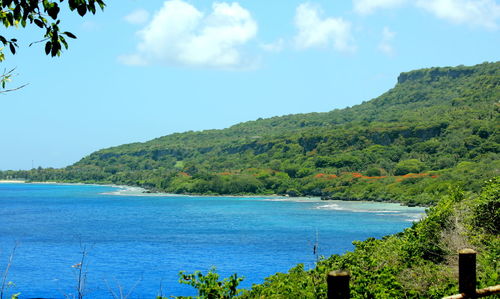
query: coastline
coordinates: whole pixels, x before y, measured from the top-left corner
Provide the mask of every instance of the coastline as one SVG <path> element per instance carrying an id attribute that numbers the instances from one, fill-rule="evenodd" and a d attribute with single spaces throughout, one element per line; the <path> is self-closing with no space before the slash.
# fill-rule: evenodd
<path id="1" fill-rule="evenodd" d="M 24 183 L 29 184 L 63 185 L 73 185 L 77 186 L 79 185 L 100 186 L 111 187 L 121 189 L 115 191 L 102 193 L 104 194 L 113 195 L 142 196 L 163 197 L 174 197 L 172 196 L 181 197 L 223 197 L 228 198 L 232 197 L 255 198 L 274 198 L 278 200 L 297 199 L 307 199 L 320 200 L 320 197 L 291 197 L 274 194 L 252 194 L 230 195 L 219 195 L 215 194 L 211 195 L 203 194 L 183 194 L 167 193 L 150 190 L 142 187 L 126 185 L 90 183 L 74 183 L 50 181 L 37 181 L 15 180 L 0 180 L 0 183 L 9 184 L 20 184 Z"/>
<path id="2" fill-rule="evenodd" d="M 108 187 L 117 188 L 115 190 L 99 193 L 103 195 L 116 196 L 139 197 L 147 198 L 148 197 L 165 198 L 194 198 L 198 197 L 209 198 L 237 198 L 251 200 L 260 200 L 278 202 L 315 203 L 314 209 L 341 211 L 359 213 L 373 213 L 384 216 L 407 214 L 409 218 L 404 221 L 412 222 L 419 221 L 425 217 L 425 210 L 420 211 L 418 214 L 408 214 L 408 209 L 419 208 L 423 209 L 426 207 L 410 206 L 388 201 L 384 202 L 365 200 L 348 200 L 330 199 L 326 200 L 319 197 L 298 197 L 282 196 L 274 194 L 269 195 L 257 194 L 229 195 L 215 195 L 181 194 L 165 193 L 149 190 L 141 187 L 124 185 L 87 183 L 63 183 L 50 181 L 44 182 L 28 182 L 20 180 L 2 180 L 0 183 L 27 184 L 54 185 L 82 186 L 83 185 Z"/>
<path id="3" fill-rule="evenodd" d="M 0 184 L 37 184 L 60 185 L 78 185 L 101 186 L 117 188 L 119 190 L 101 193 L 107 195 L 135 196 L 140 197 L 207 197 L 230 198 L 256 198 L 265 199 L 271 201 L 283 201 L 306 202 L 314 202 L 335 203 L 336 201 L 343 202 L 371 203 L 390 204 L 397 204 L 403 207 L 409 207 L 428 208 L 428 206 L 410 205 L 406 205 L 400 202 L 393 201 L 355 200 L 335 198 L 331 198 L 304 196 L 292 197 L 287 195 L 269 194 L 244 194 L 234 195 L 230 194 L 226 195 L 214 194 L 180 194 L 160 192 L 136 186 L 110 184 L 88 183 L 73 183 L 49 181 L 31 182 L 24 180 L 0 180 Z"/>

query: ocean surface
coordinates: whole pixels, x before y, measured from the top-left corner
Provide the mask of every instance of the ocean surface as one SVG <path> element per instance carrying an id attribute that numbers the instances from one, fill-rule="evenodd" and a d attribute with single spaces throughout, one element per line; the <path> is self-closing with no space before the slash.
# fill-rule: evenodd
<path id="1" fill-rule="evenodd" d="M 78 282 L 78 264 L 82 258 L 82 250 L 86 252 L 83 269 L 86 274 L 85 298 L 113 298 L 112 291 L 119 297 L 120 291 L 129 298 L 154 298 L 158 295 L 196 295 L 195 289 L 178 283 L 178 273 L 183 270 L 189 272 L 200 270 L 205 273 L 214 265 L 223 278 L 235 273 L 246 278 L 241 285 L 248 288 L 253 284 L 263 282 L 264 278 L 277 272 L 286 272 L 297 263 L 303 263 L 307 269 L 313 267 L 316 257 L 312 250 L 317 242 L 320 255 L 339 254 L 352 249 L 352 241 L 387 235 L 401 231 L 423 216 L 424 209 L 404 207 L 394 204 L 363 202 L 324 201 L 302 198 L 293 200 L 273 197 L 213 197 L 140 195 L 137 189 L 87 185 L 22 184 L 0 184 L 0 274 L 6 269 L 11 252 L 15 249 L 7 280 L 13 283 L 6 290 L 7 294 L 21 292 L 21 298 L 62 298 L 75 296 Z"/>

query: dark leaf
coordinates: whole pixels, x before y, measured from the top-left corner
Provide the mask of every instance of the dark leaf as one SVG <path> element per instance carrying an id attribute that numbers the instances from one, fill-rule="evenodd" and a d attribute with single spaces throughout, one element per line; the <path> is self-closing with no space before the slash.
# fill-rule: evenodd
<path id="1" fill-rule="evenodd" d="M 25 8 L 23 11 L 22 20 L 28 20 L 26 19 L 30 18 L 30 12 L 31 12 L 36 8 Z"/>
<path id="2" fill-rule="evenodd" d="M 20 5 L 17 5 L 14 9 L 14 19 L 17 20 L 21 18 L 21 9 Z"/>
<path id="3" fill-rule="evenodd" d="M 65 49 L 68 49 L 68 44 L 63 36 L 60 36 L 60 40 L 63 45 L 64 45 Z"/>
<path id="4" fill-rule="evenodd" d="M 11 43 L 9 43 L 9 47 L 12 54 L 15 54 L 16 52 L 15 46 Z"/>
<path id="5" fill-rule="evenodd" d="M 77 8 L 77 4 L 76 0 L 69 0 L 68 3 L 69 6 L 72 11 Z"/>
<path id="6" fill-rule="evenodd" d="M 63 34 L 69 37 L 69 38 L 76 39 L 77 37 L 73 34 L 70 32 L 64 32 Z"/>
<path id="7" fill-rule="evenodd" d="M 56 5 L 58 4 L 54 4 L 52 7 L 47 10 L 47 12 L 51 18 L 55 19 L 53 20 L 57 19 L 58 14 L 60 10 L 60 8 Z"/>
<path id="8" fill-rule="evenodd" d="M 104 9 L 106 5 L 105 4 L 102 0 L 96 0 L 102 10 Z"/>
<path id="9" fill-rule="evenodd" d="M 87 8 L 85 4 L 78 6 L 77 11 L 78 9 L 78 13 L 80 16 L 84 16 L 86 13 L 87 12 Z"/>
<path id="10" fill-rule="evenodd" d="M 61 48 L 60 44 L 58 41 L 57 43 L 53 43 L 51 51 L 51 56 L 54 57 L 56 56 Z"/>
<path id="11" fill-rule="evenodd" d="M 38 27 L 42 28 L 44 27 L 44 23 L 40 20 L 39 19 L 35 19 L 34 22 Z"/>
<path id="12" fill-rule="evenodd" d="M 97 13 L 96 12 L 95 4 L 91 3 L 93 4 L 89 4 L 87 8 L 88 8 L 89 11 L 93 14 Z"/>
<path id="13" fill-rule="evenodd" d="M 48 41 L 45 46 L 45 51 L 46 55 L 49 55 L 50 51 L 51 53 L 52 43 L 49 41 Z"/>
<path id="14" fill-rule="evenodd" d="M 7 22 L 8 20 L 9 25 L 13 25 L 14 23 L 14 18 L 13 14 L 9 13 L 6 16 Z"/>
<path id="15" fill-rule="evenodd" d="M 48 0 L 44 0 L 42 1 L 44 9 L 47 10 L 51 7 L 52 3 L 51 4 Z"/>

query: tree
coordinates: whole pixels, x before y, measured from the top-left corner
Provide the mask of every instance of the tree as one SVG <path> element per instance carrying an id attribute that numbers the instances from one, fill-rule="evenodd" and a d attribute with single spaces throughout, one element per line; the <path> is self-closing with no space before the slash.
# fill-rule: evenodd
<path id="1" fill-rule="evenodd" d="M 420 161 L 416 159 L 411 159 L 407 160 L 403 160 L 399 162 L 396 166 L 394 175 L 404 175 L 410 173 L 418 173 L 424 169 L 425 165 L 425 164 Z"/>
<path id="2" fill-rule="evenodd" d="M 66 31 L 62 31 L 60 27 L 61 20 L 59 16 L 64 0 L 48 1 L 50 0 L 0 0 L 0 20 L 5 28 L 14 27 L 21 27 L 26 28 L 33 25 L 46 30 L 42 39 L 31 43 L 30 46 L 35 43 L 45 43 L 45 51 L 46 55 L 57 56 L 61 54 L 62 48 L 68 49 L 68 43 L 66 38 L 77 39 L 73 33 Z M 68 10 L 77 12 L 82 17 L 89 13 L 96 14 L 97 8 L 104 9 L 105 5 L 104 0 L 67 0 Z M 0 50 L 0 62 L 5 60 L 4 48 L 8 47 L 11 53 L 15 54 L 18 46 L 16 38 L 8 37 L 0 34 L 0 42 L 3 46 Z M 13 69 L 0 75 L 1 93 L 21 88 L 5 90 L 5 84 L 10 80 L 13 75 Z"/>

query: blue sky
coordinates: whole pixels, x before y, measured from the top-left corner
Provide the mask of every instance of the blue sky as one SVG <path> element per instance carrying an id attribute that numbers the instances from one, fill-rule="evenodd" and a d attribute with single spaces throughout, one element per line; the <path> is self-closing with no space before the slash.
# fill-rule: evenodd
<path id="1" fill-rule="evenodd" d="M 8 55 L 2 66 L 5 70 L 16 66 L 18 75 L 9 87 L 30 83 L 26 88 L 0 96 L 0 170 L 39 167 L 65 167 L 96 150 L 126 143 L 143 141 L 176 132 L 228 127 L 239 122 L 286 114 L 328 111 L 358 104 L 376 97 L 394 86 L 399 73 L 425 67 L 467 65 L 500 60 L 500 4 L 493 0 L 321 0 L 308 2 L 291 0 L 219 2 L 195 0 L 144 1 L 122 0 L 109 2 L 104 12 L 82 18 L 67 13 L 61 26 L 79 37 L 60 58 L 45 57 L 42 44 L 27 47 L 29 43 L 41 39 L 42 32 L 35 28 L 2 31 L 2 35 L 19 38 L 20 48 L 15 56 Z"/>

